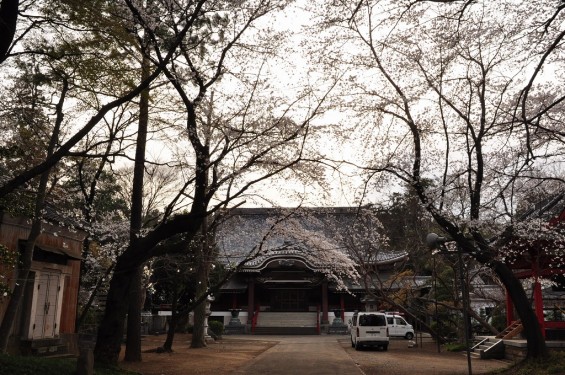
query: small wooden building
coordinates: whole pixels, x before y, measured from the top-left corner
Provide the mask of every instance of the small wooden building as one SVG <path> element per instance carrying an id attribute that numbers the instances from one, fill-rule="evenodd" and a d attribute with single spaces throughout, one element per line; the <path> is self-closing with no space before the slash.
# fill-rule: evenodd
<path id="1" fill-rule="evenodd" d="M 47 222 L 43 223 L 43 231 L 36 242 L 30 276 L 26 282 L 25 294 L 21 304 L 17 320 L 14 324 L 9 344 L 9 351 L 14 353 L 42 355 L 67 352 L 69 343 L 75 343 L 75 325 L 76 321 L 82 247 L 86 234 L 82 231 L 74 229 L 69 223 L 62 223 L 63 219 L 51 211 L 46 216 Z M 22 253 L 29 234 L 32 220 L 21 217 L 13 217 L 6 213 L 0 213 L 0 243 L 12 251 Z M 16 270 L 4 270 L 4 274 L 12 287 L 23 280 L 15 280 Z M 0 301 L 0 318 L 3 318 L 10 296 Z"/>

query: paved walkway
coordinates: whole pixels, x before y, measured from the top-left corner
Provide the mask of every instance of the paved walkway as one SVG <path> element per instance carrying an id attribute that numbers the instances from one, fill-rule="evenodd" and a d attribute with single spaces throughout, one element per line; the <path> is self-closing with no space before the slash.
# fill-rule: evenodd
<path id="1" fill-rule="evenodd" d="M 320 375 L 334 374 L 347 375 L 362 375 L 363 373 L 357 366 L 349 355 L 343 349 L 338 340 L 347 337 L 340 335 L 314 335 L 310 336 L 268 336 L 269 340 L 278 341 L 277 345 L 264 352 L 249 363 L 231 374 L 267 374 L 278 375 L 297 374 Z M 248 340 L 250 336 L 243 336 Z"/>

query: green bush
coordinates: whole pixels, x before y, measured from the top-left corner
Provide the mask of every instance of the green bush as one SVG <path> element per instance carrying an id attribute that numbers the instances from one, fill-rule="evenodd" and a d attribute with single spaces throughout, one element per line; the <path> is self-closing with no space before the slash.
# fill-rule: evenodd
<path id="1" fill-rule="evenodd" d="M 216 337 L 219 338 L 221 337 L 224 331 L 224 326 L 222 322 L 211 320 L 213 321 L 209 321 L 209 328 Z"/>

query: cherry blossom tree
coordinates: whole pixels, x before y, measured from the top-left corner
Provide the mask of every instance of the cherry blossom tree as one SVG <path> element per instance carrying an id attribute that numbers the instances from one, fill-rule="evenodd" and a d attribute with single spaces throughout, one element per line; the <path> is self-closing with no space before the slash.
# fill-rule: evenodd
<path id="1" fill-rule="evenodd" d="M 251 30 L 261 17 L 284 6 L 284 2 L 274 4 L 260 1 L 241 4 L 208 3 L 172 60 L 167 62 L 163 48 L 167 47 L 166 39 L 182 32 L 187 18 L 178 18 L 179 12 L 195 12 L 191 4 L 176 4 L 172 7 L 155 3 L 149 8 L 138 8 L 136 3 L 127 3 L 136 23 L 144 29 L 152 49 L 145 57 L 156 66 L 163 66 L 163 72 L 168 82 L 160 88 L 160 93 L 170 101 L 167 135 L 171 140 L 169 145 L 179 172 L 177 190 L 163 209 L 163 214 L 154 227 L 140 233 L 117 260 L 110 286 L 105 313 L 99 331 L 95 355 L 98 361 L 115 362 L 120 349 L 123 320 L 127 306 L 124 302 L 134 287 L 131 283 L 134 270 L 147 260 L 168 250 L 162 241 L 182 233 L 188 242 L 206 237 L 208 217 L 231 202 L 242 200 L 250 187 L 280 173 L 290 170 L 298 170 L 308 160 L 316 157 L 305 148 L 305 141 L 310 128 L 310 121 L 320 112 L 331 83 L 318 90 L 298 93 L 289 105 L 271 91 L 263 75 L 265 56 L 274 52 L 277 44 L 269 33 L 264 33 L 258 38 Z M 181 206 L 187 207 L 185 213 L 178 213 Z M 206 294 L 200 293 L 199 304 Z M 246 54 L 235 53 L 242 48 Z"/>
<path id="2" fill-rule="evenodd" d="M 375 177 L 391 176 L 413 187 L 422 204 L 448 236 L 457 243 L 459 249 L 493 270 L 511 296 L 524 326 L 529 357 L 542 358 L 548 353 L 538 324 L 523 288 L 507 264 L 497 256 L 502 251 L 492 240 L 514 221 L 518 202 L 532 182 L 543 184 L 562 180 L 558 169 L 564 146 L 558 128 L 562 126 L 563 76 L 554 73 L 562 61 L 562 15 L 552 2 L 450 2 L 421 1 L 401 3 L 374 1 L 361 1 L 353 3 L 337 2 L 329 13 L 320 15 L 316 40 L 324 46 L 324 56 L 314 55 L 324 61 L 324 68 L 347 73 L 340 88 L 349 94 L 340 101 L 340 107 L 356 119 L 357 130 L 372 134 L 365 149 L 375 150 L 371 156 L 360 155 L 376 189 L 383 182 Z M 423 182 L 427 179 L 436 182 L 435 187 Z"/>

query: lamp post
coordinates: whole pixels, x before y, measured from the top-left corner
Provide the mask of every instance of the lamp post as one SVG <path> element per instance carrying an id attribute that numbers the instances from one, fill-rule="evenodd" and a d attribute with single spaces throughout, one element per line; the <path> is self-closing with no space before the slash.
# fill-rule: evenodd
<path id="1" fill-rule="evenodd" d="M 439 338 L 439 334 L 440 330 L 439 328 L 438 307 L 438 303 L 437 280 L 436 259 L 437 258 L 433 257 L 433 284 L 435 304 L 435 308 L 434 317 L 436 325 L 436 328 L 435 328 L 438 333 L 438 339 L 436 340 L 438 353 L 442 352 L 441 351 L 441 344 Z"/>
<path id="2" fill-rule="evenodd" d="M 469 341 L 470 343 L 469 326 L 469 318 L 468 314 L 469 304 L 469 300 L 468 289 L 464 279 L 464 268 L 462 255 L 462 251 L 458 245 L 456 253 L 458 257 L 461 289 L 463 308 L 464 332 L 468 369 L 468 374 L 472 375 L 472 369 L 470 352 Z M 445 247 L 445 243 L 454 241 L 443 237 L 441 237 L 434 233 L 429 233 L 426 238 L 426 243 L 431 250 L 438 249 L 442 253 L 452 254 L 453 252 L 448 251 Z"/>

